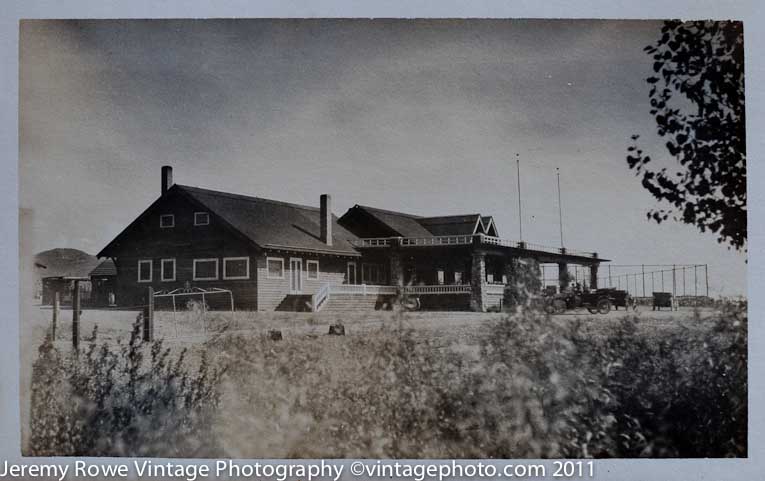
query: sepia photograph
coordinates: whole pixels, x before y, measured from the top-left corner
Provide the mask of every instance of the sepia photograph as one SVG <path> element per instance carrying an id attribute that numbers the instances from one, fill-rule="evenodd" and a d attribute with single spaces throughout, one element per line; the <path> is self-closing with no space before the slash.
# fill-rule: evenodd
<path id="1" fill-rule="evenodd" d="M 368 18 L 24 19 L 18 23 L 19 406 L 21 453 L 26 457 L 309 459 L 457 459 L 745 458 L 749 457 L 747 174 L 745 116 L 744 21 L 719 17 L 682 19 Z"/>

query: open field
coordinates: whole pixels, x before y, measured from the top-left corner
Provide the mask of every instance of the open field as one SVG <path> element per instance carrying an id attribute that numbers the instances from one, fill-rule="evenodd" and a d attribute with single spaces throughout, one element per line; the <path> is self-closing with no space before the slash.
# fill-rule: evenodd
<path id="1" fill-rule="evenodd" d="M 170 455 L 193 456 L 217 454 L 238 457 L 421 457 L 692 456 L 741 455 L 746 452 L 746 318 L 740 311 L 690 310 L 615 312 L 605 315 L 573 314 L 554 316 L 434 312 L 401 313 L 373 312 L 339 316 L 288 313 L 210 312 L 156 313 L 157 336 L 175 354 L 188 347 L 191 370 L 205 361 L 227 370 L 220 379 L 214 417 L 198 435 L 215 441 L 215 451 L 209 446 Z M 116 348 L 118 338 L 125 344 L 136 312 L 85 310 L 82 320 L 83 339 L 98 325 L 98 340 Z M 22 389 L 22 410 L 28 418 L 31 367 L 52 311 L 34 307 L 23 330 Z M 64 354 L 70 349 L 71 311 L 61 311 L 55 347 Z M 346 337 L 327 336 L 328 325 L 340 321 L 346 326 Z M 266 335 L 270 329 L 282 330 L 284 341 L 271 341 Z M 167 438 L 156 446 L 142 447 L 160 455 Z M 704 445 L 686 438 L 706 437 Z"/>

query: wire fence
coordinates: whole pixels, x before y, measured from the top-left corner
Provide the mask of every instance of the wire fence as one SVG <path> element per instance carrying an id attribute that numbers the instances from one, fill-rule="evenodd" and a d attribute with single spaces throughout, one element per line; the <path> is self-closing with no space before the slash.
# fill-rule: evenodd
<path id="1" fill-rule="evenodd" d="M 671 293 L 675 298 L 698 297 L 709 297 L 709 276 L 707 264 L 607 264 L 599 266 L 597 273 L 597 288 L 613 288 L 626 291 L 633 297 L 651 297 L 654 292 L 660 292 Z M 570 266 L 568 270 L 570 280 L 583 286 L 592 287 L 592 269 L 587 266 Z M 559 285 L 560 279 L 557 265 L 543 265 L 542 269 L 543 285 Z M 549 275 L 554 272 L 554 277 Z"/>

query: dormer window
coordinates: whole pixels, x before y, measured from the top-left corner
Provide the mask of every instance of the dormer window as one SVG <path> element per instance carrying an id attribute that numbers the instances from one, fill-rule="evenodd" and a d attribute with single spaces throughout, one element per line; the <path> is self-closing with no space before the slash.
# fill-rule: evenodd
<path id="1" fill-rule="evenodd" d="M 195 212 L 194 215 L 194 226 L 200 226 L 209 225 L 210 221 L 208 212 Z"/>
<path id="2" fill-rule="evenodd" d="M 174 219 L 174 215 L 172 214 L 165 214 L 160 216 L 160 228 L 173 228 L 175 224 Z"/>

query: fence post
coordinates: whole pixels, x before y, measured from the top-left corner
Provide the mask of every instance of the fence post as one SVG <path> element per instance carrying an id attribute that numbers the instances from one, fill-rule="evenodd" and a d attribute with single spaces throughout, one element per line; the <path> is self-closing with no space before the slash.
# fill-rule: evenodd
<path id="1" fill-rule="evenodd" d="M 57 290 L 54 294 L 54 300 L 52 316 L 51 331 L 51 337 L 55 342 L 56 337 L 56 333 L 58 317 L 60 308 L 60 294 Z"/>
<path id="2" fill-rule="evenodd" d="M 709 295 L 708 278 L 708 264 L 705 264 L 705 280 L 706 296 L 708 299 Z"/>
<path id="3" fill-rule="evenodd" d="M 80 313 L 80 289 L 79 280 L 74 280 L 74 286 L 72 302 L 72 342 L 74 350 L 77 351 L 79 347 L 79 335 Z"/>
<path id="4" fill-rule="evenodd" d="M 642 296 L 645 297 L 646 297 L 645 288 L 645 268 L 644 264 L 641 265 L 642 279 Z"/>
<path id="5" fill-rule="evenodd" d="M 152 287 L 148 287 L 148 301 L 147 305 L 144 309 L 143 324 L 143 340 L 147 342 L 152 342 L 154 339 L 154 292 Z"/>
<path id="6" fill-rule="evenodd" d="M 672 294 L 673 302 L 675 305 L 675 310 L 677 310 L 676 303 L 677 303 L 676 298 L 676 267 L 673 263 L 672 272 Z"/>

